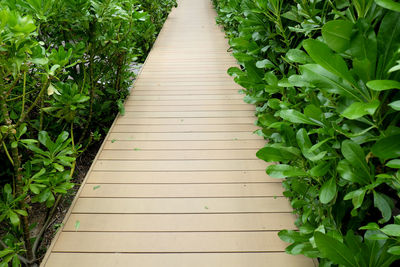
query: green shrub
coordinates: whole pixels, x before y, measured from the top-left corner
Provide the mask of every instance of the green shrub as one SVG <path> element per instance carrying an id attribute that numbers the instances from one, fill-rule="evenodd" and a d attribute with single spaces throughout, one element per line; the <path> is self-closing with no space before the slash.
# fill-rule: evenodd
<path id="1" fill-rule="evenodd" d="M 285 196 L 289 197 L 294 210 L 299 215 L 296 221 L 299 231 L 282 230 L 279 234 L 281 239 L 292 244 L 285 250 L 292 255 L 301 254 L 314 258 L 319 257 L 321 266 L 389 266 L 400 258 L 400 217 L 399 213 L 400 185 L 400 39 L 400 3 L 392 1 L 341 1 L 213 0 L 219 15 L 216 21 L 224 26 L 234 55 L 242 68 L 232 67 L 227 71 L 245 90 L 245 101 L 256 105 L 257 124 L 262 128 L 258 133 L 269 140 L 268 144 L 257 152 L 257 156 L 265 161 L 282 163 L 269 166 L 266 171 L 271 177 L 284 178 Z"/>
<path id="2" fill-rule="evenodd" d="M 127 95 L 133 74 L 129 71 L 130 65 L 134 61 L 143 62 L 149 51 L 171 8 L 176 5 L 176 0 L 67 0 L 0 0 L 0 182 L 0 223 L 6 227 L 6 234 L 0 241 L 0 266 L 8 266 L 9 261 L 14 266 L 33 263 L 38 260 L 36 253 L 40 245 L 42 234 L 49 224 L 62 195 L 75 185 L 71 182 L 75 168 L 76 160 L 89 146 L 106 134 L 111 123 Z M 33 237 L 29 231 L 36 226 L 30 222 L 32 203 L 39 203 L 48 208 L 48 216 L 38 235 Z"/>

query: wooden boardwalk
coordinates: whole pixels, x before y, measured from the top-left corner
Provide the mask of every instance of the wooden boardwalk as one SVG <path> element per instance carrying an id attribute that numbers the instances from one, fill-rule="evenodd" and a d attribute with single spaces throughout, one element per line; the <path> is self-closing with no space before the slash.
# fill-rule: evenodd
<path id="1" fill-rule="evenodd" d="M 121 266 L 154 267 L 314 267 L 312 260 L 299 256 L 291 256 L 284 253 L 287 244 L 278 239 L 277 232 L 281 229 L 293 229 L 294 216 L 287 199 L 282 196 L 283 190 L 279 180 L 269 178 L 265 173 L 266 163 L 256 158 L 256 151 L 266 143 L 263 139 L 254 134 L 254 107 L 243 102 L 243 96 L 238 93 L 239 88 L 226 73 L 227 68 L 236 64 L 234 58 L 227 52 L 228 46 L 223 32 L 215 24 L 215 13 L 209 0 L 180 0 L 178 8 L 173 10 L 165 24 L 135 84 L 132 95 L 126 100 L 126 114 L 117 118 L 112 127 L 67 215 L 63 229 L 58 232 L 41 266 L 49 267 L 94 266 L 98 267 Z"/>

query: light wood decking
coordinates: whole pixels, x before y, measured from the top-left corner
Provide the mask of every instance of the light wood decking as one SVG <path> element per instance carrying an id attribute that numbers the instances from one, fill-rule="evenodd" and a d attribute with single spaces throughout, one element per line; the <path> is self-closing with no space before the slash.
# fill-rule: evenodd
<path id="1" fill-rule="evenodd" d="M 126 114 L 116 119 L 87 176 L 65 220 L 65 225 L 55 238 L 42 264 L 47 267 L 97 267 L 122 266 L 157 267 L 314 267 L 312 260 L 299 256 L 291 256 L 284 253 L 287 244 L 278 239 L 277 232 L 281 229 L 293 229 L 294 215 L 288 202 L 282 195 L 283 190 L 279 180 L 269 178 L 265 173 L 266 163 L 256 158 L 256 151 L 266 143 L 263 139 L 254 134 L 254 107 L 243 102 L 243 96 L 236 92 L 240 89 L 226 73 L 227 68 L 236 64 L 235 59 L 226 51 L 229 47 L 222 31 L 215 24 L 215 13 L 209 0 L 180 0 L 178 8 L 173 10 L 165 24 L 135 84 L 132 94 L 126 101 Z"/>

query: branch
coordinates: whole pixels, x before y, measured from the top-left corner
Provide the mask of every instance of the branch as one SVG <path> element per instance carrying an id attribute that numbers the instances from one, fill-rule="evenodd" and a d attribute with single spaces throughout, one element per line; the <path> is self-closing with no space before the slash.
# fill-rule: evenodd
<path id="1" fill-rule="evenodd" d="M 55 203 L 47 218 L 47 219 L 44 224 L 40 231 L 36 237 L 35 241 L 32 248 L 33 256 L 34 259 L 36 259 L 36 253 L 41 241 L 41 238 L 45 231 L 48 227 L 55 212 L 62 198 L 62 195 L 59 195 L 57 198 Z"/>

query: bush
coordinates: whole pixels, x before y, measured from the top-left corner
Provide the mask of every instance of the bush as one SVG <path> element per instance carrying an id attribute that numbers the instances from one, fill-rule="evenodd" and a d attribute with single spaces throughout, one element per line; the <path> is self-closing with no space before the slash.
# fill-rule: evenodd
<path id="1" fill-rule="evenodd" d="M 393 1 L 348 1 L 214 0 L 218 15 L 217 22 L 224 26 L 234 56 L 242 68 L 232 67 L 227 71 L 245 90 L 245 101 L 256 105 L 257 124 L 262 128 L 258 133 L 270 141 L 256 153 L 258 157 L 268 162 L 278 162 L 282 164 L 269 166 L 266 171 L 271 177 L 284 178 L 285 195 L 289 198 L 298 217 L 296 221 L 299 231 L 282 230 L 279 234 L 281 239 L 292 244 L 285 250 L 290 254 L 300 254 L 320 259 L 320 266 L 389 266 L 400 258 L 400 217 L 399 212 L 400 184 L 400 90 L 400 3 Z"/>
<path id="2" fill-rule="evenodd" d="M 176 5 L 176 0 L 68 0 L 0 0 L 0 171 L 0 221 L 5 228 L 6 232 L 0 243 L 0 266 L 8 266 L 9 261 L 15 266 L 19 266 L 21 261 L 26 264 L 34 263 L 37 259 L 36 253 L 40 245 L 42 234 L 49 224 L 62 195 L 66 194 L 74 185 L 71 181 L 75 168 L 76 160 L 92 143 L 100 140 L 106 133 L 118 110 L 123 113 L 123 100 L 127 96 L 133 74 L 129 71 L 130 65 L 134 61 L 143 62 L 149 51 L 171 8 Z M 37 226 L 31 225 L 32 203 L 38 203 L 47 206 L 49 215 L 37 236 L 31 236 L 30 231 Z"/>

